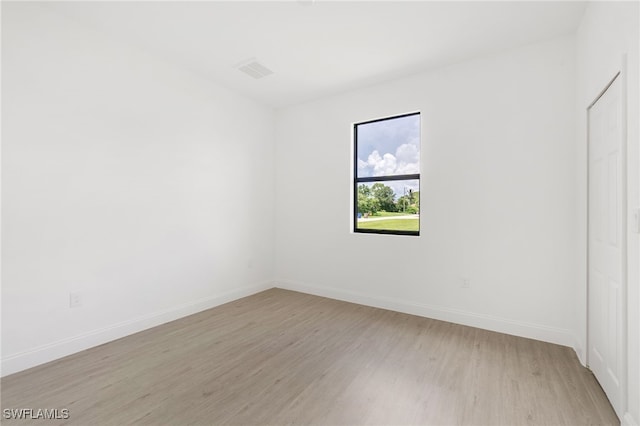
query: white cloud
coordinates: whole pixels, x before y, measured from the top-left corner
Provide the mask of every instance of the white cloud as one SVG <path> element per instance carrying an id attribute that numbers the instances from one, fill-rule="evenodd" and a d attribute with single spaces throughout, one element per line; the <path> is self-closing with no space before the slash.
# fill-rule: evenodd
<path id="1" fill-rule="evenodd" d="M 369 166 L 368 168 L 368 163 L 360 159 L 358 159 L 358 167 L 359 175 L 362 176 L 369 176 L 369 174 L 367 173 Z"/>
<path id="2" fill-rule="evenodd" d="M 369 156 L 367 162 L 369 166 L 372 170 L 374 175 L 385 175 L 394 174 L 396 169 L 397 164 L 395 156 L 389 153 L 386 153 L 381 157 L 377 150 L 375 150 Z"/>
<path id="3" fill-rule="evenodd" d="M 419 168 L 420 154 L 417 147 L 412 144 L 403 144 L 397 148 L 396 155 L 389 153 L 385 153 L 382 157 L 376 149 L 369 155 L 366 161 L 358 159 L 358 168 L 360 176 L 378 176 L 404 174 L 416 174 L 420 172 Z"/>
<path id="4" fill-rule="evenodd" d="M 415 145 L 411 144 L 402 144 L 397 148 L 395 157 L 401 162 L 408 163 L 417 163 L 419 160 L 419 153 L 418 149 Z"/>
<path id="5" fill-rule="evenodd" d="M 395 172 L 397 174 L 415 174 L 419 173 L 419 166 L 420 154 L 416 145 L 410 144 L 402 144 L 397 148 L 396 153 L 397 164 Z"/>

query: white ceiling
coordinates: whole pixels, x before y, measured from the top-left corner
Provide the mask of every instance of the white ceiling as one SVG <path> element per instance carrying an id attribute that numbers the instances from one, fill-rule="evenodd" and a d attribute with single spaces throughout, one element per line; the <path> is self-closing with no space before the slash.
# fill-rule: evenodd
<path id="1" fill-rule="evenodd" d="M 337 2 L 317 0 L 281 2 L 51 2 L 47 6 L 120 39 L 161 56 L 200 75 L 268 105 L 281 107 L 409 75 L 482 55 L 574 32 L 585 9 L 585 2 L 377 2 L 373 1 Z M 248 58 L 255 58 L 275 73 L 256 81 L 233 67 Z"/>

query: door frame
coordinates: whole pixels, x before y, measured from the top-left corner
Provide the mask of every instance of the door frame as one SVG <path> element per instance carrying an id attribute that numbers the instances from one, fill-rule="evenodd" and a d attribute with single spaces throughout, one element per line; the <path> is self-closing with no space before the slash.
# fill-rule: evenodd
<path id="1" fill-rule="evenodd" d="M 620 373 L 620 412 L 615 412 L 622 420 L 628 408 L 628 353 L 628 240 L 627 236 L 628 230 L 627 215 L 628 207 L 627 200 L 628 196 L 627 147 L 628 143 L 627 120 L 628 109 L 626 72 L 627 68 L 626 54 L 622 56 L 619 69 L 586 109 L 587 127 L 586 159 L 587 165 L 586 198 L 587 202 L 586 207 L 587 218 L 586 225 L 586 267 L 587 286 L 586 297 L 586 365 L 590 370 L 590 336 L 589 305 L 591 291 L 589 267 L 590 233 L 589 220 L 590 184 L 591 169 L 589 163 L 590 155 L 590 110 L 613 84 L 618 78 L 620 83 L 621 99 L 621 135 L 620 158 L 620 180 L 621 206 L 620 210 L 621 244 L 621 290 L 620 294 L 621 300 L 621 335 L 619 351 Z"/>

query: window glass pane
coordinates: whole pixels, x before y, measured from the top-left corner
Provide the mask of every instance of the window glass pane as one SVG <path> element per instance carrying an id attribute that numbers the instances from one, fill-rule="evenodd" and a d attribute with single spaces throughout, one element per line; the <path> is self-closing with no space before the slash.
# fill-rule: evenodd
<path id="1" fill-rule="evenodd" d="M 356 229 L 380 230 L 389 231 L 419 231 L 420 194 L 419 189 L 419 180 L 403 180 L 379 182 L 359 183 L 356 200 L 358 208 L 357 212 Z"/>
<path id="2" fill-rule="evenodd" d="M 387 176 L 420 173 L 420 114 L 416 114 L 401 117 L 360 124 L 356 126 L 357 149 L 357 177 Z"/>

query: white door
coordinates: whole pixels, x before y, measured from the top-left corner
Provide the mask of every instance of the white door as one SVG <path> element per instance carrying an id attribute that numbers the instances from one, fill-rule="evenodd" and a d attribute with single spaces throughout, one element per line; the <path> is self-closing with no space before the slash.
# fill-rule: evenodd
<path id="1" fill-rule="evenodd" d="M 607 395 L 619 418 L 623 417 L 624 367 L 623 363 L 625 278 L 623 261 L 625 254 L 624 210 L 623 171 L 625 163 L 623 144 L 623 103 L 621 78 L 619 74 L 588 110 L 588 158 L 588 198 L 588 364 Z"/>

